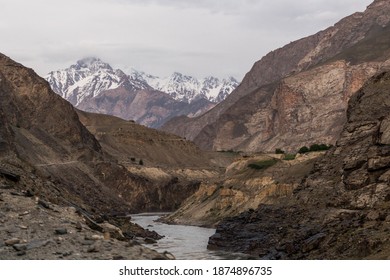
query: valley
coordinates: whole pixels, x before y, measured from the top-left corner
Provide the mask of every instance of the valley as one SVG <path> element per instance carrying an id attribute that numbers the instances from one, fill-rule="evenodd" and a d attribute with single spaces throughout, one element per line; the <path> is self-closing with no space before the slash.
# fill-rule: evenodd
<path id="1" fill-rule="evenodd" d="M 43 79 L 30 69 L 0 53 L 0 259 L 293 259 L 390 259 L 390 4 L 383 0 L 375 0 L 365 11 L 348 16 L 329 28 L 273 51 L 256 62 L 240 84 L 233 78 L 219 79 L 211 77 L 200 80 L 176 72 L 170 78 L 161 78 L 134 70 L 125 73 L 96 58 L 86 58 L 63 70 L 53 71 Z"/>

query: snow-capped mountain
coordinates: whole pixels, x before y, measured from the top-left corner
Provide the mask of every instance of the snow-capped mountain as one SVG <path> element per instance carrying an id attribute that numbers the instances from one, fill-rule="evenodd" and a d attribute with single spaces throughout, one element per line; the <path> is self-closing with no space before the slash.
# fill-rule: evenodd
<path id="1" fill-rule="evenodd" d="M 53 90 L 81 110 L 114 115 L 126 119 L 131 119 L 151 127 L 159 127 L 169 119 L 176 116 L 184 115 L 190 117 L 194 117 L 204 113 L 226 98 L 238 84 L 234 78 L 223 80 L 211 77 L 200 80 L 192 77 L 176 73 L 167 78 L 163 79 L 130 68 L 125 72 L 118 69 L 114 69 L 108 64 L 97 58 L 85 58 L 66 69 L 50 72 L 45 78 L 50 84 Z"/>
<path id="2" fill-rule="evenodd" d="M 102 92 L 108 90 L 117 88 L 124 85 L 138 89 L 145 89 L 149 87 L 142 78 L 140 80 L 134 79 L 128 76 L 122 71 L 118 69 L 114 69 L 108 64 L 97 58 L 85 58 L 72 65 L 67 69 L 50 72 L 45 78 L 50 84 L 53 90 L 71 103 L 76 106 L 80 104 L 85 98 L 98 96 Z"/>
<path id="3" fill-rule="evenodd" d="M 214 103 L 218 103 L 224 100 L 239 84 L 237 80 L 232 77 L 221 80 L 215 77 L 210 76 L 203 79 L 199 79 L 176 72 L 170 76 L 165 78 L 162 78 L 141 72 L 136 72 L 152 87 L 160 91 L 165 92 L 172 96 L 175 100 L 191 103 L 202 98 L 204 98 Z M 130 73 L 134 73 L 137 71 L 133 69 Z"/>

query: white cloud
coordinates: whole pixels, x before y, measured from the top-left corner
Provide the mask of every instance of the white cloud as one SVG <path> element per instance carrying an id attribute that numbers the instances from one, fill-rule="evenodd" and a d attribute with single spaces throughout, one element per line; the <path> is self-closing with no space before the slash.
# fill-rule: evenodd
<path id="1" fill-rule="evenodd" d="M 117 67 L 131 66 L 157 75 L 169 75 L 174 70 L 198 76 L 215 75 L 221 76 L 232 75 L 240 78 L 251 68 L 252 64 L 269 51 L 293 40 L 312 34 L 333 24 L 341 18 L 358 10 L 362 11 L 372 1 L 338 0 L 312 0 L 298 1 L 276 0 L 271 1 L 259 0 L 80 0 L 37 0 L 33 1 L 13 0 L 0 0 L 0 30 L 2 37 L 0 44 L 0 51 L 27 66 L 34 68 L 39 74 L 43 75 L 50 71 L 69 66 L 81 57 L 94 55 L 98 56 Z"/>

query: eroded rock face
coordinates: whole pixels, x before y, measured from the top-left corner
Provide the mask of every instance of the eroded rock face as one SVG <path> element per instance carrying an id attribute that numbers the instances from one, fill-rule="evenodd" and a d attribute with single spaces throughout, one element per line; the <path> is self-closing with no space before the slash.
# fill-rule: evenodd
<path id="1" fill-rule="evenodd" d="M 390 183 L 389 179 L 390 167 L 390 150 L 388 145 L 383 143 L 390 111 L 390 72 L 385 72 L 374 77 L 356 94 L 350 99 L 347 115 L 348 120 L 335 147 L 316 163 L 309 177 L 302 182 L 291 197 L 269 206 L 264 205 L 253 211 L 248 211 L 237 217 L 225 220 L 217 229 L 217 234 L 210 238 L 209 248 L 239 251 L 253 254 L 262 258 L 305 259 L 322 258 L 333 259 L 388 258 L 390 251 L 390 241 L 388 237 L 390 210 Z"/>
<path id="2" fill-rule="evenodd" d="M 333 145 L 338 138 L 346 118 L 345 114 L 348 99 L 371 77 L 389 64 L 389 39 L 390 4 L 385 1 L 375 1 L 364 13 L 356 13 L 342 20 L 333 26 L 312 36 L 294 42 L 270 53 L 257 62 L 246 76 L 240 86 L 224 101 L 202 116 L 194 119 L 176 118 L 164 125 L 164 129 L 195 141 L 200 147 L 217 150 L 272 151 L 277 148 L 293 151 L 302 146 L 322 142 Z"/>
<path id="3" fill-rule="evenodd" d="M 272 204 L 278 201 L 280 197 L 290 197 L 303 178 L 308 175 L 316 158 L 322 156 L 322 153 L 312 153 L 305 155 L 298 155 L 296 159 L 292 160 L 287 160 L 277 159 L 278 155 L 261 155 L 250 157 L 238 158 L 232 164 L 227 167 L 224 177 L 213 182 L 204 182 L 196 192 L 183 202 L 179 209 L 165 219 L 170 223 L 174 223 L 214 227 L 225 218 L 235 216 L 250 209 L 256 209 L 259 204 Z M 248 165 L 266 161 L 274 161 L 275 164 L 265 169 L 255 170 Z"/>
<path id="4" fill-rule="evenodd" d="M 274 87 L 264 87 L 251 95 L 237 102 L 238 106 L 231 108 L 227 117 L 218 123 L 218 132 L 214 139 L 213 149 L 224 150 L 231 148 L 247 151 L 255 151 L 260 149 L 271 151 L 281 147 L 295 153 L 304 145 L 309 146 L 314 143 L 321 143 L 334 144 L 339 136 L 346 119 L 345 113 L 348 101 L 351 95 L 363 85 L 365 81 L 380 69 L 384 65 L 378 63 L 364 64 L 357 66 L 351 66 L 344 61 L 337 61 L 284 79 Z M 200 141 L 205 138 L 199 136 L 195 139 Z M 237 121 L 238 113 L 242 117 Z"/>

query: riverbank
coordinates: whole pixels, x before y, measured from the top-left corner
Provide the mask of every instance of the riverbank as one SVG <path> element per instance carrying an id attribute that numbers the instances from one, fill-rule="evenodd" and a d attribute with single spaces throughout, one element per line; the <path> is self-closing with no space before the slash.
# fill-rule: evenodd
<path id="1" fill-rule="evenodd" d="M 71 260 L 94 259 L 107 260 L 130 259 L 169 259 L 170 256 L 142 246 L 138 242 L 124 238 L 120 238 L 121 230 L 113 225 L 107 223 L 95 224 L 96 228 L 101 226 L 101 231 L 91 228 L 91 221 L 87 222 L 86 217 L 82 216 L 74 207 L 62 207 L 27 195 L 14 189 L 0 181 L 0 260 Z"/>
<path id="2" fill-rule="evenodd" d="M 179 260 L 195 260 L 218 259 L 248 259 L 248 255 L 239 254 L 235 254 L 218 251 L 212 251 L 207 249 L 207 245 L 210 237 L 215 233 L 215 229 L 202 227 L 182 225 L 177 225 L 167 224 L 159 221 L 159 218 L 168 213 L 142 213 L 144 214 L 132 215 L 132 222 L 136 223 L 144 228 L 153 230 L 164 236 L 162 239 L 156 240 L 156 243 L 143 245 L 158 252 L 163 253 L 167 251 L 171 253 Z"/>

